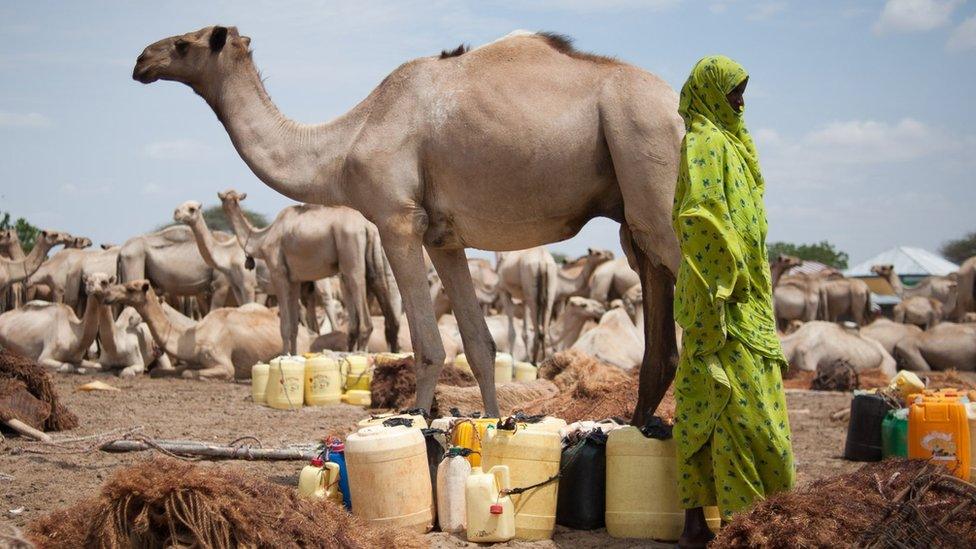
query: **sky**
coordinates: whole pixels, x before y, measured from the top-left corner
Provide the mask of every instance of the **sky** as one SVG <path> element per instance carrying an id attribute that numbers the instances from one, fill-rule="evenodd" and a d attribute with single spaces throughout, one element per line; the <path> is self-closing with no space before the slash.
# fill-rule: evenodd
<path id="1" fill-rule="evenodd" d="M 7 0 L 0 5 L 0 209 L 41 226 L 116 244 L 171 220 L 173 209 L 187 199 L 215 205 L 217 191 L 232 188 L 249 193 L 245 205 L 272 217 L 291 202 L 263 185 L 246 167 L 208 106 L 185 86 L 167 81 L 144 87 L 130 78 L 135 59 L 149 42 L 214 24 L 235 25 L 250 38 L 255 60 L 273 100 L 287 116 L 308 123 L 330 120 L 352 107 L 401 63 L 465 43 L 479 46 L 517 29 L 556 31 L 573 37 L 579 49 L 613 56 L 657 74 L 678 90 L 698 58 L 721 52 L 741 62 L 750 73 L 745 120 L 755 136 L 767 184 L 769 240 L 801 243 L 829 240 L 851 255 L 852 264 L 898 244 L 937 250 L 941 243 L 976 229 L 976 107 L 976 0 L 814 1 L 738 0 L 665 0 L 377 1 L 277 0 L 189 2 Z M 551 245 L 552 250 L 575 256 L 594 246 L 619 251 L 616 223 L 594 219 L 574 239 Z"/>

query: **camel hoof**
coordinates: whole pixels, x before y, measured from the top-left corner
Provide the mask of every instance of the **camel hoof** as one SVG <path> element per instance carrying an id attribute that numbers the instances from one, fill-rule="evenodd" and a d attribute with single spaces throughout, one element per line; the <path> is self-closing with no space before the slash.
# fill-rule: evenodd
<path id="1" fill-rule="evenodd" d="M 61 366 L 57 368 L 57 372 L 62 373 L 74 373 L 77 371 L 73 365 L 69 364 L 66 363 L 61 365 Z"/>

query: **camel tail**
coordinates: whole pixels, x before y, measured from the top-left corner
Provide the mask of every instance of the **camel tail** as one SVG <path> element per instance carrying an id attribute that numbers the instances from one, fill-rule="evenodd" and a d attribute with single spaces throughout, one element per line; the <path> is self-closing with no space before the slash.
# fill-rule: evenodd
<path id="1" fill-rule="evenodd" d="M 828 307 L 828 297 L 826 289 L 823 284 L 820 284 L 818 288 L 818 296 L 819 296 L 817 308 L 816 319 L 827 321 L 831 320 L 830 319 Z"/>
<path id="2" fill-rule="evenodd" d="M 537 332 L 535 337 L 540 349 L 535 353 L 541 353 L 541 356 L 533 357 L 537 360 L 541 360 L 545 353 L 545 343 L 547 338 L 549 309 L 550 293 L 549 289 L 550 281 L 550 274 L 548 266 L 543 266 L 536 279 L 536 321 Z"/>

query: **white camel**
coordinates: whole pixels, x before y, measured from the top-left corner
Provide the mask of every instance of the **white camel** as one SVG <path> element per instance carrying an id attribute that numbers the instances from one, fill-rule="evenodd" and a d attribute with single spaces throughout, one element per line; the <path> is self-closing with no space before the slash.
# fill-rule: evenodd
<path id="1" fill-rule="evenodd" d="M 839 361 L 847 363 L 858 372 L 871 369 L 880 369 L 883 374 L 890 377 L 896 374 L 896 364 L 894 359 L 879 342 L 852 332 L 833 322 L 819 321 L 805 322 L 796 332 L 780 337 L 785 355 L 791 367 L 807 371 L 816 371 L 820 368 L 831 366 Z"/>
<path id="2" fill-rule="evenodd" d="M 547 341 L 559 284 L 558 274 L 559 270 L 553 256 L 542 246 L 534 248 L 497 254 L 496 272 L 498 273 L 505 314 L 509 317 L 510 337 L 510 347 L 514 347 L 514 328 L 515 302 L 521 302 L 523 313 L 523 340 L 530 353 L 533 362 L 541 362 L 547 351 Z M 530 340 L 529 333 L 530 329 L 533 335 Z"/>
<path id="3" fill-rule="evenodd" d="M 144 373 L 155 360 L 160 370 L 174 370 L 167 354 L 158 351 L 149 328 L 135 309 L 131 307 L 124 308 L 117 319 L 113 319 L 110 305 L 102 305 L 99 314 L 98 341 L 100 351 L 96 360 L 104 370 L 121 369 L 118 374 L 123 377 L 131 377 Z"/>

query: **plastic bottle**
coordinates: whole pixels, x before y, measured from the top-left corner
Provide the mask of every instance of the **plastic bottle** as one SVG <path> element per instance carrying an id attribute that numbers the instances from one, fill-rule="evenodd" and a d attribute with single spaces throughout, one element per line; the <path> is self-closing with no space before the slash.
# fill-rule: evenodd
<path id="1" fill-rule="evenodd" d="M 339 505 L 343 504 L 343 495 L 339 488 L 340 466 L 332 462 L 326 462 L 320 457 L 316 457 L 311 460 L 310 464 L 303 467 L 299 477 L 298 491 L 300 496 L 321 500 L 328 499 Z"/>
<path id="2" fill-rule="evenodd" d="M 514 381 L 519 382 L 525 382 L 537 379 L 538 373 L 537 368 L 533 365 L 527 362 L 520 361 L 515 363 L 514 368 Z"/>
<path id="3" fill-rule="evenodd" d="M 326 445 L 328 450 L 327 461 L 337 464 L 340 471 L 338 487 L 342 495 L 342 502 L 348 511 L 352 509 L 350 489 L 349 485 L 348 468 L 346 464 L 344 453 L 344 445 L 342 441 L 337 438 L 331 438 Z"/>
<path id="4" fill-rule="evenodd" d="M 505 465 L 509 467 L 512 485 L 517 488 L 529 488 L 523 492 L 511 495 L 516 511 L 515 520 L 516 538 L 523 540 L 542 540 L 551 538 L 555 527 L 556 499 L 559 481 L 558 477 L 561 455 L 561 442 L 558 434 L 549 431 L 520 428 L 515 424 L 508 428 L 512 421 L 506 420 L 504 426 L 488 433 L 482 444 L 482 466 L 488 470 L 497 465 Z"/>
<path id="5" fill-rule="evenodd" d="M 925 387 L 924 382 L 913 372 L 906 370 L 902 370 L 890 381 L 889 388 L 895 390 L 906 403 L 911 395 L 922 392 Z"/>
<path id="6" fill-rule="evenodd" d="M 379 527 L 397 527 L 423 534 L 432 528 L 434 515 L 430 477 L 428 472 L 426 450 L 423 436 L 420 430 L 397 425 L 393 427 L 373 426 L 362 429 L 346 438 L 345 453 L 354 514 Z"/>
<path id="7" fill-rule="evenodd" d="M 267 404 L 266 396 L 267 384 L 269 377 L 269 369 L 270 367 L 267 363 L 259 362 L 252 366 L 251 373 L 251 381 L 252 401 L 258 404 Z"/>
<path id="8" fill-rule="evenodd" d="M 495 357 L 494 366 L 494 380 L 496 384 L 512 382 L 513 378 L 514 359 L 509 353 L 497 353 Z"/>
<path id="9" fill-rule="evenodd" d="M 882 423 L 882 454 L 883 458 L 896 457 L 908 458 L 908 417 L 909 409 L 905 408 L 904 409 L 892 410 L 888 411 Z"/>
<path id="10" fill-rule="evenodd" d="M 466 536 L 468 541 L 479 543 L 496 543 L 509 541 L 516 536 L 515 515 L 515 506 L 510 496 L 502 496 L 499 491 L 512 488 L 509 468 L 505 464 L 492 467 L 486 474 L 480 467 L 474 467 L 467 479 L 465 488 L 466 518 Z"/>
<path id="11" fill-rule="evenodd" d="M 266 396 L 267 403 L 270 407 L 278 409 L 298 409 L 302 407 L 304 399 L 304 375 L 305 371 L 304 358 L 297 356 L 282 356 L 272 359 L 269 368 L 269 375 Z"/>
<path id="12" fill-rule="evenodd" d="M 976 403 L 971 402 L 966 405 L 970 437 L 970 481 L 976 480 Z"/>
<path id="13" fill-rule="evenodd" d="M 539 430 L 551 432 L 558 434 L 568 425 L 565 420 L 551 416 L 545 416 L 539 422 L 527 423 L 523 426 L 528 429 Z"/>
<path id="14" fill-rule="evenodd" d="M 305 373 L 304 396 L 305 404 L 312 406 L 335 404 L 341 402 L 342 392 L 342 378 L 338 362 L 331 357 L 319 353 L 305 360 Z"/>
<path id="15" fill-rule="evenodd" d="M 438 466 L 436 482 L 438 524 L 443 532 L 453 533 L 463 531 L 466 527 L 466 500 L 465 495 L 467 479 L 473 469 L 465 458 L 467 450 L 459 447 L 451 447 Z"/>
<path id="16" fill-rule="evenodd" d="M 371 406 L 371 392 L 366 390 L 353 389 L 348 391 L 342 395 L 342 401 L 352 405 L 362 406 L 368 408 Z"/>

